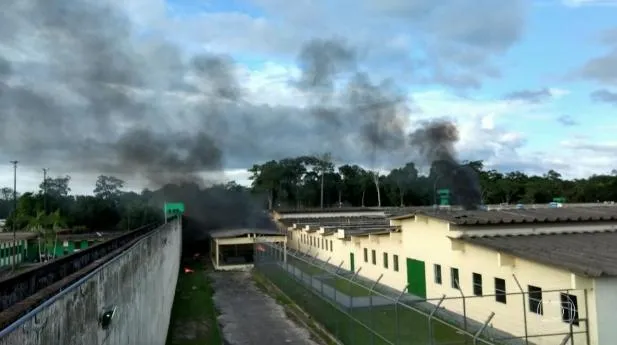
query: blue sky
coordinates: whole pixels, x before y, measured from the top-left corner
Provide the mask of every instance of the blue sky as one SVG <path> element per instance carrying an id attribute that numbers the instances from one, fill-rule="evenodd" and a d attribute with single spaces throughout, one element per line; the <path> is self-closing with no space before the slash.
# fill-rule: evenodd
<path id="1" fill-rule="evenodd" d="M 404 80 L 399 81 L 412 95 L 439 92 L 448 95 L 448 102 L 457 102 L 451 97 L 463 97 L 469 112 L 481 117 L 490 113 L 493 107 L 487 104 L 498 102 L 509 93 L 550 91 L 550 96 L 535 104 L 525 104 L 524 100 L 512 101 L 501 108 L 493 124 L 504 132 L 515 133 L 525 142 L 515 149 L 516 161 L 508 162 L 508 157 L 484 157 L 472 148 L 468 151 L 462 150 L 460 156 L 470 159 L 484 159 L 498 168 L 511 169 L 515 168 L 528 169 L 535 174 L 552 168 L 564 171 L 564 175 L 575 176 L 609 172 L 615 161 L 608 157 L 591 157 L 589 166 L 570 168 L 570 156 L 582 153 L 566 152 L 561 146 L 562 142 L 583 141 L 587 144 L 610 144 L 616 125 L 614 119 L 615 103 L 591 101 L 591 93 L 600 89 L 615 92 L 614 85 L 583 76 L 580 70 L 590 61 L 608 54 L 615 48 L 602 42 L 603 35 L 617 27 L 617 7 L 614 1 L 513 1 L 504 6 L 484 1 L 440 1 L 441 7 L 458 6 L 470 12 L 470 20 L 483 20 L 492 16 L 498 17 L 492 24 L 490 19 L 485 26 L 476 25 L 475 30 L 500 32 L 519 30 L 516 38 L 504 41 L 498 48 L 475 46 L 470 49 L 485 50 L 486 57 L 500 77 L 478 78 L 476 87 L 459 87 L 436 81 L 420 82 Z M 406 35 L 413 42 L 403 54 L 427 56 L 423 47 L 431 44 L 432 26 L 438 26 L 437 33 L 445 23 L 430 23 L 421 29 L 397 20 L 411 11 L 404 1 L 383 1 L 397 10 L 377 20 L 372 16 L 383 15 L 376 6 L 364 11 L 355 9 L 365 5 L 349 7 L 349 2 L 328 6 L 317 0 L 318 5 L 308 6 L 308 1 L 285 5 L 283 1 L 209 1 L 173 0 L 168 3 L 174 9 L 170 15 L 185 19 L 204 15 L 210 19 L 213 12 L 219 16 L 240 14 L 292 32 L 298 31 L 298 41 L 311 35 L 318 36 L 336 35 L 346 37 L 356 26 L 360 37 L 366 27 L 384 31 L 374 33 L 379 40 L 398 35 Z M 234 46 L 228 50 L 238 60 L 254 71 L 261 70 L 267 62 L 293 67 L 295 55 L 284 49 L 261 53 Z M 377 56 L 368 67 L 379 73 L 390 64 L 395 75 L 409 66 L 400 61 L 391 64 L 390 55 L 384 53 L 381 57 Z M 497 28 L 500 20 L 508 22 L 507 14 L 499 13 L 499 7 L 512 7 L 512 12 L 518 12 L 514 3 L 518 3 L 521 14 L 520 28 Z M 420 95 L 416 100 L 428 115 L 459 117 L 460 123 L 467 120 L 434 104 L 423 106 Z M 306 5 L 307 19 L 322 18 L 313 13 L 318 10 L 325 21 L 314 20 L 312 29 L 298 28 L 303 24 L 293 24 Z M 466 49 L 465 42 L 455 42 L 444 49 L 453 49 L 453 55 Z M 374 50 L 380 50 L 379 41 L 371 41 L 375 37 L 366 37 Z M 426 9 L 439 6 L 416 1 Z M 445 19 L 433 12 L 427 12 L 426 17 L 434 15 L 436 20 Z M 259 37 L 265 41 L 276 41 L 277 37 Z M 408 16 L 408 21 L 418 20 L 413 13 Z M 461 13 L 459 20 L 465 21 L 467 14 Z M 351 37 L 354 42 L 363 42 L 361 38 Z M 472 65 L 468 73 L 477 73 Z M 415 73 L 425 73 L 420 67 Z M 461 138 L 470 142 L 474 138 Z M 561 120 L 569 120 L 567 126 Z M 555 151 L 563 152 L 555 157 Z M 480 13 L 475 18 L 473 12 Z M 614 53 L 610 58 L 617 59 Z"/>
<path id="2" fill-rule="evenodd" d="M 336 96 L 347 84 L 347 77 L 360 70 L 367 73 L 375 85 L 388 78 L 405 93 L 409 109 L 400 125 L 410 132 L 427 120 L 446 117 L 458 123 L 460 137 L 456 145 L 460 159 L 484 160 L 489 167 L 504 171 L 517 170 L 539 175 L 554 168 L 570 179 L 609 172 L 617 168 L 617 140 L 613 139 L 617 126 L 617 0 L 443 0 L 313 0 L 129 0 L 122 2 L 108 1 L 127 16 L 133 35 L 118 38 L 124 53 L 147 66 L 157 85 L 165 85 L 175 75 L 156 74 L 170 62 L 143 43 L 166 41 L 171 49 L 188 61 L 196 55 L 212 54 L 230 56 L 234 61 L 234 77 L 246 93 L 242 99 L 244 111 L 255 115 L 239 123 L 255 132 L 254 152 L 237 152 L 239 146 L 235 145 L 225 153 L 225 165 L 231 178 L 246 181 L 245 169 L 257 161 L 281 158 L 286 155 L 312 154 L 332 147 L 338 160 L 368 164 L 358 142 L 342 144 L 330 141 L 323 129 L 306 119 L 313 96 L 294 87 L 292 82 L 304 74 L 298 63 L 298 53 L 314 39 L 335 40 L 354 50 L 358 69 L 338 76 Z M 41 154 L 29 162 L 25 157 L 22 177 L 25 184 L 36 185 L 41 165 L 50 167 L 59 174 L 72 174 L 76 184 L 89 184 L 96 174 L 72 164 L 55 166 L 53 161 L 40 161 Z M 46 46 L 41 41 L 6 40 L 0 35 L 0 59 L 4 52 L 14 52 L 25 46 L 32 51 L 43 51 Z M 407 151 L 394 154 L 382 154 L 385 167 L 418 158 Z M 199 130 L 199 126 L 180 128 L 173 115 L 151 121 L 179 131 Z M 12 177 L 8 168 L 0 176 L 0 185 L 7 185 Z M 120 131 L 131 121 L 127 117 L 114 129 Z M 101 32 L 112 38 L 116 34 L 111 26 Z M 161 97 L 163 107 L 178 101 Z M 56 49 L 74 50 L 55 40 Z M 94 0 L 78 0 L 88 7 Z M 0 157 L 12 156 L 0 149 Z M 40 12 L 22 18 L 27 21 Z M 239 139 L 247 136 L 238 131 Z"/>

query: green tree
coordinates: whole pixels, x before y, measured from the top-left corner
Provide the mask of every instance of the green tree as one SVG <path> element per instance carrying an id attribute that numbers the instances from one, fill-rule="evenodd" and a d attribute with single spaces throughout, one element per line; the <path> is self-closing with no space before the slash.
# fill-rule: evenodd
<path id="1" fill-rule="evenodd" d="M 100 175 L 97 179 L 94 190 L 93 191 L 94 195 L 103 199 L 110 199 L 117 198 L 121 193 L 122 188 L 124 188 L 125 182 L 122 180 L 113 176 Z"/>

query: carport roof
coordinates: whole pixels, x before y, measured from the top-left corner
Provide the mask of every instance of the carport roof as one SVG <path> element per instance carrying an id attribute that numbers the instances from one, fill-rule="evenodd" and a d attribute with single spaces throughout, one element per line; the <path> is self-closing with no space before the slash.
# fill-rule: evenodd
<path id="1" fill-rule="evenodd" d="M 222 229 L 211 232 L 210 235 L 213 238 L 229 238 L 236 237 L 245 236 L 249 234 L 264 235 L 275 235 L 284 236 L 286 235 L 281 233 L 276 230 L 268 229 L 246 228 L 236 228 L 234 229 Z"/>

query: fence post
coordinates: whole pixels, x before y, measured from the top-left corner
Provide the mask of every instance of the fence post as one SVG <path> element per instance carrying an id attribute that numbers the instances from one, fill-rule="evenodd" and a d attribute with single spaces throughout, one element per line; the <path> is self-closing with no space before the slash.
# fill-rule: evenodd
<path id="1" fill-rule="evenodd" d="M 441 298 L 435 307 L 431 312 L 429 315 L 428 319 L 429 337 L 429 344 L 432 345 L 434 344 L 433 330 L 433 326 L 432 323 L 434 315 L 436 312 L 440 307 L 444 300 L 445 300 L 446 296 L 444 293 Z"/>
<path id="2" fill-rule="evenodd" d="M 527 316 L 526 305 L 525 294 L 523 289 L 515 274 L 512 275 L 521 293 L 522 297 L 522 302 L 524 323 L 525 343 L 527 345 L 529 345 L 528 334 Z"/>
<path id="3" fill-rule="evenodd" d="M 463 308 L 463 325 L 464 331 L 468 331 L 467 323 L 466 304 L 466 297 L 463 292 L 459 281 L 457 279 L 456 282 L 457 289 L 462 298 Z"/>
<path id="4" fill-rule="evenodd" d="M 481 327 L 475 334 L 473 338 L 473 345 L 477 345 L 477 342 L 478 338 L 488 325 L 496 313 L 492 312 L 491 313 L 487 319 Z"/>
<path id="5" fill-rule="evenodd" d="M 338 273 L 340 269 L 344 263 L 344 259 L 338 266 L 334 273 L 334 278 L 337 279 Z M 337 298 L 337 291 L 336 284 L 335 284 L 333 290 L 334 296 L 333 296 L 335 304 L 336 303 L 338 303 Z"/>
<path id="6" fill-rule="evenodd" d="M 561 342 L 560 345 L 566 345 L 571 338 L 572 338 L 572 334 L 570 333 L 568 334 L 567 334 Z"/>
<path id="7" fill-rule="evenodd" d="M 409 285 L 406 285 L 405 287 L 398 296 L 395 301 L 395 317 L 396 327 L 395 344 L 398 345 L 400 340 L 400 325 L 398 311 L 398 306 L 400 302 L 400 298 L 405 294 L 408 289 Z"/>
<path id="8" fill-rule="evenodd" d="M 383 272 L 378 278 L 371 286 L 369 292 L 369 313 L 370 317 L 371 333 L 371 343 L 374 344 L 374 337 L 375 339 L 374 332 L 375 332 L 373 311 L 373 291 L 375 287 L 383 277 Z"/>
<path id="9" fill-rule="evenodd" d="M 329 257 L 320 267 L 321 270 L 324 271 L 325 271 L 325 267 L 331 259 L 331 257 Z M 323 287 L 324 285 L 323 279 L 318 279 L 321 283 L 321 293 L 323 297 L 326 297 L 324 293 Z"/>
<path id="10" fill-rule="evenodd" d="M 349 318 L 350 330 L 352 329 L 353 321 L 352 323 L 353 311 L 353 296 L 349 295 L 348 294 L 349 302 L 349 313 L 351 317 Z M 349 281 L 349 290 L 351 290 L 351 287 L 354 281 L 354 280 L 361 269 L 361 266 L 354 274 Z M 351 345 L 355 343 L 355 338 L 354 336 L 355 332 L 351 331 L 352 339 Z"/>

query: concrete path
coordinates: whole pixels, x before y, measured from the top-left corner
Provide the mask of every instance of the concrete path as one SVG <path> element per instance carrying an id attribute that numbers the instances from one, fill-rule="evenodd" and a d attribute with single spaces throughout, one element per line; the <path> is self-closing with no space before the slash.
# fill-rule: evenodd
<path id="1" fill-rule="evenodd" d="M 271 298 L 256 287 L 249 272 L 215 272 L 210 274 L 214 291 L 213 299 L 216 307 L 221 313 L 218 319 L 221 325 L 224 338 L 229 345 L 261 345 L 265 344 L 272 345 L 319 345 L 311 339 L 308 331 L 287 318 L 284 309 Z"/>

